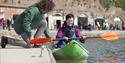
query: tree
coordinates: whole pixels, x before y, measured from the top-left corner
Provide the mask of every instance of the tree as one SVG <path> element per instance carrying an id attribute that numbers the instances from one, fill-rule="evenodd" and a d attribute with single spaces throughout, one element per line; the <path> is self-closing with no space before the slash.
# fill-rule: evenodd
<path id="1" fill-rule="evenodd" d="M 100 0 L 100 4 L 105 8 L 108 10 L 109 7 L 113 5 L 114 6 L 121 8 L 125 11 L 125 0 Z"/>

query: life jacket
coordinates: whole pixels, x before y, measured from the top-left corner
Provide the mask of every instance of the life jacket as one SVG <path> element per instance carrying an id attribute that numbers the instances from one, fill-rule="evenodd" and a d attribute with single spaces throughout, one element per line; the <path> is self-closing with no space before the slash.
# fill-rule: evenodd
<path id="1" fill-rule="evenodd" d="M 77 38 L 76 33 L 76 28 L 74 27 L 70 29 L 71 28 L 63 27 L 62 30 L 62 37 L 75 38 Z M 60 40 L 56 45 L 56 48 L 61 48 L 65 46 L 69 41 L 64 40 Z"/>
<path id="2" fill-rule="evenodd" d="M 62 37 L 75 38 L 76 38 L 76 29 L 74 27 L 70 29 L 65 27 L 62 31 Z"/>

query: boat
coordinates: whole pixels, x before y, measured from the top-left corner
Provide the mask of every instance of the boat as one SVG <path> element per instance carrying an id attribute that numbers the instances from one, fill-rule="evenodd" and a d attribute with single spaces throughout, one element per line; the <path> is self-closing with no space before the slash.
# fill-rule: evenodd
<path id="1" fill-rule="evenodd" d="M 57 63 L 87 63 L 88 53 L 88 52 L 83 46 L 79 44 L 80 43 L 74 40 L 73 40 L 71 41 L 66 45 L 62 48 L 53 49 L 52 51 L 54 56 L 57 61 Z"/>

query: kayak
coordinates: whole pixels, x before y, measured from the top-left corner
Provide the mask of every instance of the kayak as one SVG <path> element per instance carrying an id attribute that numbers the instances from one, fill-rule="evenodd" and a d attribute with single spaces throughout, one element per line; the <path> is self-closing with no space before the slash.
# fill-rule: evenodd
<path id="1" fill-rule="evenodd" d="M 51 50 L 53 51 L 53 54 L 55 58 L 57 61 L 57 63 L 87 63 L 88 53 L 88 51 L 76 41 L 74 40 L 71 41 L 66 45 L 62 48 L 55 49 Z"/>

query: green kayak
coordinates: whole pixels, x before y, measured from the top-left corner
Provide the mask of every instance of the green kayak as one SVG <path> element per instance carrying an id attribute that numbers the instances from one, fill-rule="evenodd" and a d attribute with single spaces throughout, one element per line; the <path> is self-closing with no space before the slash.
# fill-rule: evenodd
<path id="1" fill-rule="evenodd" d="M 87 63 L 88 53 L 88 51 L 84 48 L 82 48 L 84 47 L 80 45 L 77 41 L 73 40 L 70 42 L 62 48 L 56 49 L 53 50 L 53 54 L 55 58 L 57 61 L 57 63 Z"/>

